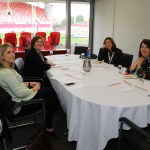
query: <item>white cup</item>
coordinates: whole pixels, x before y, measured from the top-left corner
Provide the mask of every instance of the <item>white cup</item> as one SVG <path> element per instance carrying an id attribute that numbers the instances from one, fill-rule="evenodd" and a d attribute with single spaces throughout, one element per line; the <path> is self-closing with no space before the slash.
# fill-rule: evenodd
<path id="1" fill-rule="evenodd" d="M 81 53 L 81 59 L 84 59 L 85 55 L 84 53 Z"/>
<path id="2" fill-rule="evenodd" d="M 118 65 L 118 69 L 120 69 L 121 71 L 122 65 Z"/>
<path id="3" fill-rule="evenodd" d="M 121 69 L 121 73 L 124 74 L 126 73 L 127 69 L 126 67 L 122 67 Z"/>

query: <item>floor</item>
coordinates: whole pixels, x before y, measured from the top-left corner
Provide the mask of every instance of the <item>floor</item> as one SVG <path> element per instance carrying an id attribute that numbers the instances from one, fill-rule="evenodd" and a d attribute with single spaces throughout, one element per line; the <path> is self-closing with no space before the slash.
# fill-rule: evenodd
<path id="1" fill-rule="evenodd" d="M 61 138 L 59 139 L 54 138 L 50 137 L 49 136 L 49 141 L 52 147 L 46 150 L 76 150 L 76 142 L 70 142 L 67 140 L 67 136 L 64 136 L 64 132 L 68 131 L 67 130 L 66 125 L 66 116 L 62 109 L 60 108 L 57 112 L 55 116 L 54 122 L 54 126 L 57 131 L 61 134 Z M 16 129 L 12 130 L 13 138 L 14 139 L 12 144 L 11 145 L 9 143 L 8 149 L 11 150 L 12 150 L 12 145 L 14 146 L 15 147 L 19 146 L 22 143 L 28 143 L 31 138 L 31 134 L 35 131 L 33 127 L 30 126 L 26 127 L 28 126 L 19 129 Z M 117 145 L 118 139 L 114 139 L 110 140 L 104 150 L 117 150 Z M 121 150 L 133 150 L 127 144 L 123 142 L 122 145 Z M 0 146 L 0 150 L 4 150 L 5 149 Z M 32 140 L 34 136 L 35 137 L 34 135 L 32 138 Z M 42 150 L 41 148 L 40 150 Z"/>

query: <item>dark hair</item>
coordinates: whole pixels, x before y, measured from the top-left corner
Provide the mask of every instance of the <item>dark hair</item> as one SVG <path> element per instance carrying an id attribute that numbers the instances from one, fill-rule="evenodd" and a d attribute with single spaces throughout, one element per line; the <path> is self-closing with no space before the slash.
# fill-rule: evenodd
<path id="1" fill-rule="evenodd" d="M 116 45 L 114 41 L 111 37 L 107 37 L 107 39 L 106 37 L 103 43 L 104 45 L 106 41 L 106 40 L 110 40 L 112 44 L 112 50 L 116 48 Z"/>
<path id="2" fill-rule="evenodd" d="M 143 39 L 141 43 L 140 42 L 139 53 L 139 57 L 143 56 L 142 55 L 141 52 L 141 48 L 142 44 L 145 44 L 150 50 L 150 40 L 148 39 Z"/>
<path id="3" fill-rule="evenodd" d="M 42 37 L 40 36 L 36 36 L 32 38 L 34 39 L 31 40 L 31 48 L 34 48 L 35 42 L 39 40 L 40 39 L 42 39 L 43 43 L 43 47 L 44 45 L 44 41 Z"/>

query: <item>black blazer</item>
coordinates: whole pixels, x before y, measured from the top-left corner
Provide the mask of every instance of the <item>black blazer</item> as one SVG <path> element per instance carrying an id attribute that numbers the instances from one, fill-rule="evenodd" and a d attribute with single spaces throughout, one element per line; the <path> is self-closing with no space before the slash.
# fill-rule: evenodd
<path id="1" fill-rule="evenodd" d="M 51 65 L 46 63 L 45 61 L 47 60 L 42 54 L 42 56 L 44 60 L 44 62 L 37 53 L 37 52 L 34 48 L 30 50 L 27 55 L 25 59 L 24 66 L 23 70 L 22 75 L 26 77 L 43 77 L 43 76 L 45 73 L 45 71 L 51 68 Z"/>
<path id="2" fill-rule="evenodd" d="M 122 59 L 123 57 L 122 50 L 121 50 L 117 48 L 116 48 L 113 50 L 114 54 L 110 64 L 114 64 L 114 66 L 122 65 Z M 109 58 L 108 54 L 109 50 L 105 48 L 100 48 L 100 50 L 98 56 L 98 60 L 100 61 L 104 60 L 104 62 L 109 63 Z"/>

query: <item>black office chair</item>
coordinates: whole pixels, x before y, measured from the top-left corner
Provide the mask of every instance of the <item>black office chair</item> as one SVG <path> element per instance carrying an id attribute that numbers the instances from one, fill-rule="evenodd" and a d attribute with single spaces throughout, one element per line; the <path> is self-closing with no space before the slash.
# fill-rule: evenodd
<path id="1" fill-rule="evenodd" d="M 4 146 L 6 150 L 7 148 L 7 143 L 11 143 L 12 141 L 11 129 L 20 127 L 19 128 L 26 125 L 35 125 L 36 133 L 36 135 L 39 131 L 39 130 L 44 128 L 45 126 L 45 113 L 44 100 L 42 99 L 34 99 L 26 101 L 24 101 L 17 103 L 11 100 L 11 96 L 0 86 L 0 120 L 2 120 L 3 128 L 1 135 L 1 137 L 3 140 L 3 148 Z M 37 104 L 41 106 L 41 110 L 39 107 L 39 110 L 28 113 L 25 114 L 27 115 L 13 115 L 13 110 L 19 107 L 27 105 L 35 105 Z M 42 121 L 39 121 L 39 116 L 41 116 Z M 28 146 L 26 145 L 22 146 L 20 147 L 22 148 Z M 9 126 L 13 124 L 13 128 L 12 126 Z"/>
<path id="2" fill-rule="evenodd" d="M 84 46 L 75 46 L 74 54 L 76 54 L 80 55 L 80 59 L 81 58 L 81 54 L 84 53 L 86 59 L 87 55 L 87 53 L 88 47 Z M 97 55 L 93 53 L 91 55 L 91 59 L 97 59 Z"/>
<path id="3" fill-rule="evenodd" d="M 20 58 L 16 58 L 14 64 L 16 65 L 14 66 L 16 71 L 20 74 L 22 73 L 24 65 L 24 63 L 23 59 L 19 57 Z"/>
<path id="4" fill-rule="evenodd" d="M 24 67 L 24 63 L 23 59 L 19 57 L 20 58 L 16 58 L 14 64 L 14 69 L 21 75 L 22 75 L 22 72 Z M 23 77 L 23 81 L 26 82 L 40 82 L 41 84 L 42 89 L 44 87 L 44 83 L 42 78 L 38 77 L 28 77 L 22 76 Z"/>
<path id="5" fill-rule="evenodd" d="M 84 46 L 75 46 L 74 54 L 82 55 L 80 54 L 82 53 L 86 54 L 87 52 L 88 47 Z"/>
<path id="6" fill-rule="evenodd" d="M 125 67 L 129 68 L 131 66 L 133 58 L 133 55 L 125 53 L 123 53 L 122 64 L 123 67 Z"/>
<path id="7" fill-rule="evenodd" d="M 123 139 L 135 150 L 150 150 L 150 125 L 147 126 L 149 127 L 143 128 L 138 127 L 138 126 L 128 119 L 124 117 L 123 117 L 118 120 L 121 122 L 120 127 L 119 133 L 119 137 L 118 150 L 121 150 L 121 142 Z M 132 128 L 129 130 L 123 130 L 123 124 L 125 124 Z"/>

